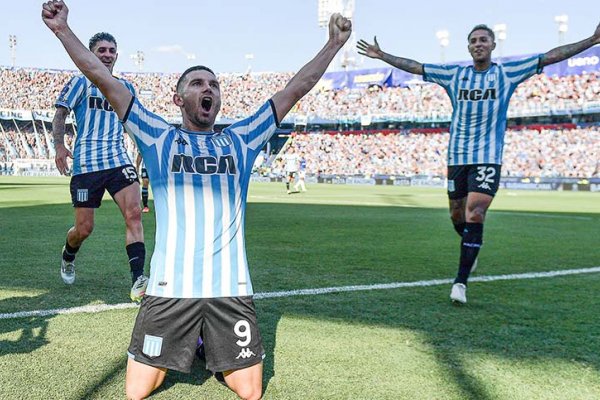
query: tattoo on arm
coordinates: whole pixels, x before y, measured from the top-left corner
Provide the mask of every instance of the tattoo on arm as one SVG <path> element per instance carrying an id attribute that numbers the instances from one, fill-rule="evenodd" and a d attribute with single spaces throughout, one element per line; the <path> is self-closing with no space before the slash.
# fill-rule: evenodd
<path id="1" fill-rule="evenodd" d="M 66 127 L 65 123 L 68 112 L 66 109 L 61 108 L 57 108 L 52 123 L 52 133 L 55 147 L 58 144 L 64 144 L 64 138 Z"/>
<path id="2" fill-rule="evenodd" d="M 399 57 L 394 56 L 387 53 L 383 53 L 382 60 L 393 66 L 397 68 L 414 74 L 423 75 L 423 65 L 415 60 Z"/>
<path id="3" fill-rule="evenodd" d="M 556 63 L 562 61 L 575 55 L 589 48 L 595 44 L 591 38 L 587 38 L 579 42 L 565 45 L 555 48 L 549 51 L 543 55 L 541 61 L 541 65 L 544 66 Z"/>

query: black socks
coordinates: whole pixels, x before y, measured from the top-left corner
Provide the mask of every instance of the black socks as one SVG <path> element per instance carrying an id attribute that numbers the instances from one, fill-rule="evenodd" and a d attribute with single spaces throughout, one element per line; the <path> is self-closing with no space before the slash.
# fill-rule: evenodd
<path id="1" fill-rule="evenodd" d="M 135 242 L 126 246 L 126 250 L 129 258 L 129 262 L 132 276 L 132 282 L 135 282 L 139 276 L 143 275 L 144 270 L 145 256 L 145 244 L 142 242 Z"/>
<path id="2" fill-rule="evenodd" d="M 455 279 L 455 283 L 461 283 L 466 284 L 469 276 L 470 271 L 477 257 L 482 244 L 483 230 L 483 223 L 466 223 L 462 236 L 459 268 L 457 278 Z"/>

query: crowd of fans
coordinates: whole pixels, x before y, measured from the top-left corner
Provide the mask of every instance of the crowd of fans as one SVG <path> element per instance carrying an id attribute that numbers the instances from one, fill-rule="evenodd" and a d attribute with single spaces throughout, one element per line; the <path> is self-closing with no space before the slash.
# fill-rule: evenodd
<path id="1" fill-rule="evenodd" d="M 363 89 L 315 90 L 303 98 L 292 113 L 332 120 L 359 119 L 362 115 L 383 116 L 403 120 L 425 120 L 450 119 L 451 105 L 445 91 L 439 85 L 418 83 L 405 87 L 372 87 Z M 551 77 L 541 74 L 530 79 L 518 87 L 511 101 L 510 113 L 519 115 L 542 114 L 581 109 L 586 103 L 597 102 L 600 95 L 600 72 L 562 77 Z M 0 69 L 0 109 L 35 110 L 53 109 L 53 103 L 65 83 L 73 76 L 75 72 L 32 69 Z M 275 92 L 283 87 L 293 74 L 289 73 L 254 73 L 250 74 L 219 74 L 223 94 L 221 116 L 225 119 L 238 119 L 248 115 Z M 179 74 L 127 73 L 122 77 L 132 82 L 146 107 L 162 116 L 179 116 L 179 111 L 171 100 Z"/>
<path id="2" fill-rule="evenodd" d="M 333 175 L 396 175 L 411 176 L 418 175 L 443 176 L 446 171 L 447 133 L 428 134 L 404 132 L 387 134 L 337 134 L 317 133 L 296 135 L 292 145 L 299 153 L 303 152 L 308 160 L 307 173 Z M 362 89 L 323 90 L 315 89 L 293 108 L 292 112 L 301 115 L 336 120 L 369 116 L 401 120 L 448 119 L 451 113 L 451 106 L 447 96 L 439 85 L 418 83 L 405 87 L 373 87 Z M 573 129 L 507 131 L 503 170 L 503 176 L 542 177 L 599 177 L 600 127 Z M 553 77 L 537 75 L 519 86 L 511 101 L 510 113 L 525 115 L 536 113 L 540 115 L 577 109 L 600 99 L 600 72 L 575 76 Z M 0 109 L 21 110 L 51 110 L 60 90 L 76 72 L 33 69 L 16 69 L 0 68 Z M 293 73 L 253 73 L 249 74 L 219 74 L 223 94 L 221 118 L 237 119 L 247 116 L 271 95 L 284 86 Z M 7 129 L 0 130 L 0 162 L 6 163 L 13 159 L 50 159 L 54 157 L 51 133 L 30 128 L 17 130 Z M 139 73 L 128 73 L 121 76 L 132 82 L 144 104 L 159 115 L 175 116 L 180 113 L 171 99 L 179 74 Z M 268 167 L 273 171 L 279 171 L 280 167 L 278 160 Z M 266 157 L 264 162 L 270 162 L 273 158 Z"/>
<path id="3" fill-rule="evenodd" d="M 380 175 L 445 177 L 447 163 L 448 133 L 344 134 L 312 133 L 295 135 L 289 147 L 297 154 L 302 154 L 307 161 L 306 174 L 325 176 L 336 175 L 376 176 Z M 562 177 L 585 178 L 600 177 L 600 126 L 583 128 L 567 129 L 541 129 L 507 130 L 502 175 L 513 177 Z M 277 158 L 270 169 L 273 174 L 283 174 L 284 158 Z"/>

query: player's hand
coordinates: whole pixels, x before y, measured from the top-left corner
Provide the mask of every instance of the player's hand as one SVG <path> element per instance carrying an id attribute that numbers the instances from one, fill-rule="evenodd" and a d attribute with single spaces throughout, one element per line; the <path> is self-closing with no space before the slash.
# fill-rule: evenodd
<path id="1" fill-rule="evenodd" d="M 42 9 L 42 18 L 45 24 L 55 33 L 68 26 L 67 22 L 68 10 L 67 6 L 63 1 L 59 0 L 52 0 L 43 4 Z"/>
<path id="2" fill-rule="evenodd" d="M 55 157 L 55 163 L 57 168 L 62 175 L 66 175 L 69 167 L 67 161 L 67 157 L 73 159 L 72 153 L 62 144 L 56 144 L 55 149 L 56 154 Z"/>
<path id="3" fill-rule="evenodd" d="M 331 15 L 329 23 L 329 34 L 330 40 L 333 40 L 335 44 L 341 47 L 349 38 L 352 32 L 352 24 L 349 19 L 344 17 L 339 13 L 335 13 Z"/>
<path id="4" fill-rule="evenodd" d="M 357 44 L 358 53 L 366 56 L 372 58 L 380 59 L 384 55 L 379 45 L 375 35 L 374 40 L 374 44 L 370 44 L 365 41 L 360 39 Z"/>

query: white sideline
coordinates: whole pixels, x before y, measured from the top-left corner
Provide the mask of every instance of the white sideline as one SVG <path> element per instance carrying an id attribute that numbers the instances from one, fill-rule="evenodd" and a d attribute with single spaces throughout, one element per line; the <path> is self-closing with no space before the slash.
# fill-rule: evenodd
<path id="1" fill-rule="evenodd" d="M 433 280 L 406 282 L 400 282 L 381 284 L 347 286 L 331 287 L 274 292 L 256 293 L 253 299 L 262 299 L 334 293 L 402 288 L 411 287 L 423 287 L 449 284 L 453 282 L 453 279 L 437 279 Z M 134 303 L 122 303 L 120 304 L 106 304 L 82 306 L 78 307 L 43 310 L 26 311 L 0 314 L 0 320 L 30 317 L 39 317 L 55 315 L 82 313 L 95 313 L 104 311 L 134 308 L 139 306 Z M 600 266 L 596 267 L 565 270 L 559 270 L 543 272 L 536 272 L 516 274 L 478 276 L 473 277 L 468 280 L 471 282 L 487 282 L 509 280 L 515 280 L 556 277 L 563 276 L 585 274 L 600 272 Z"/>

